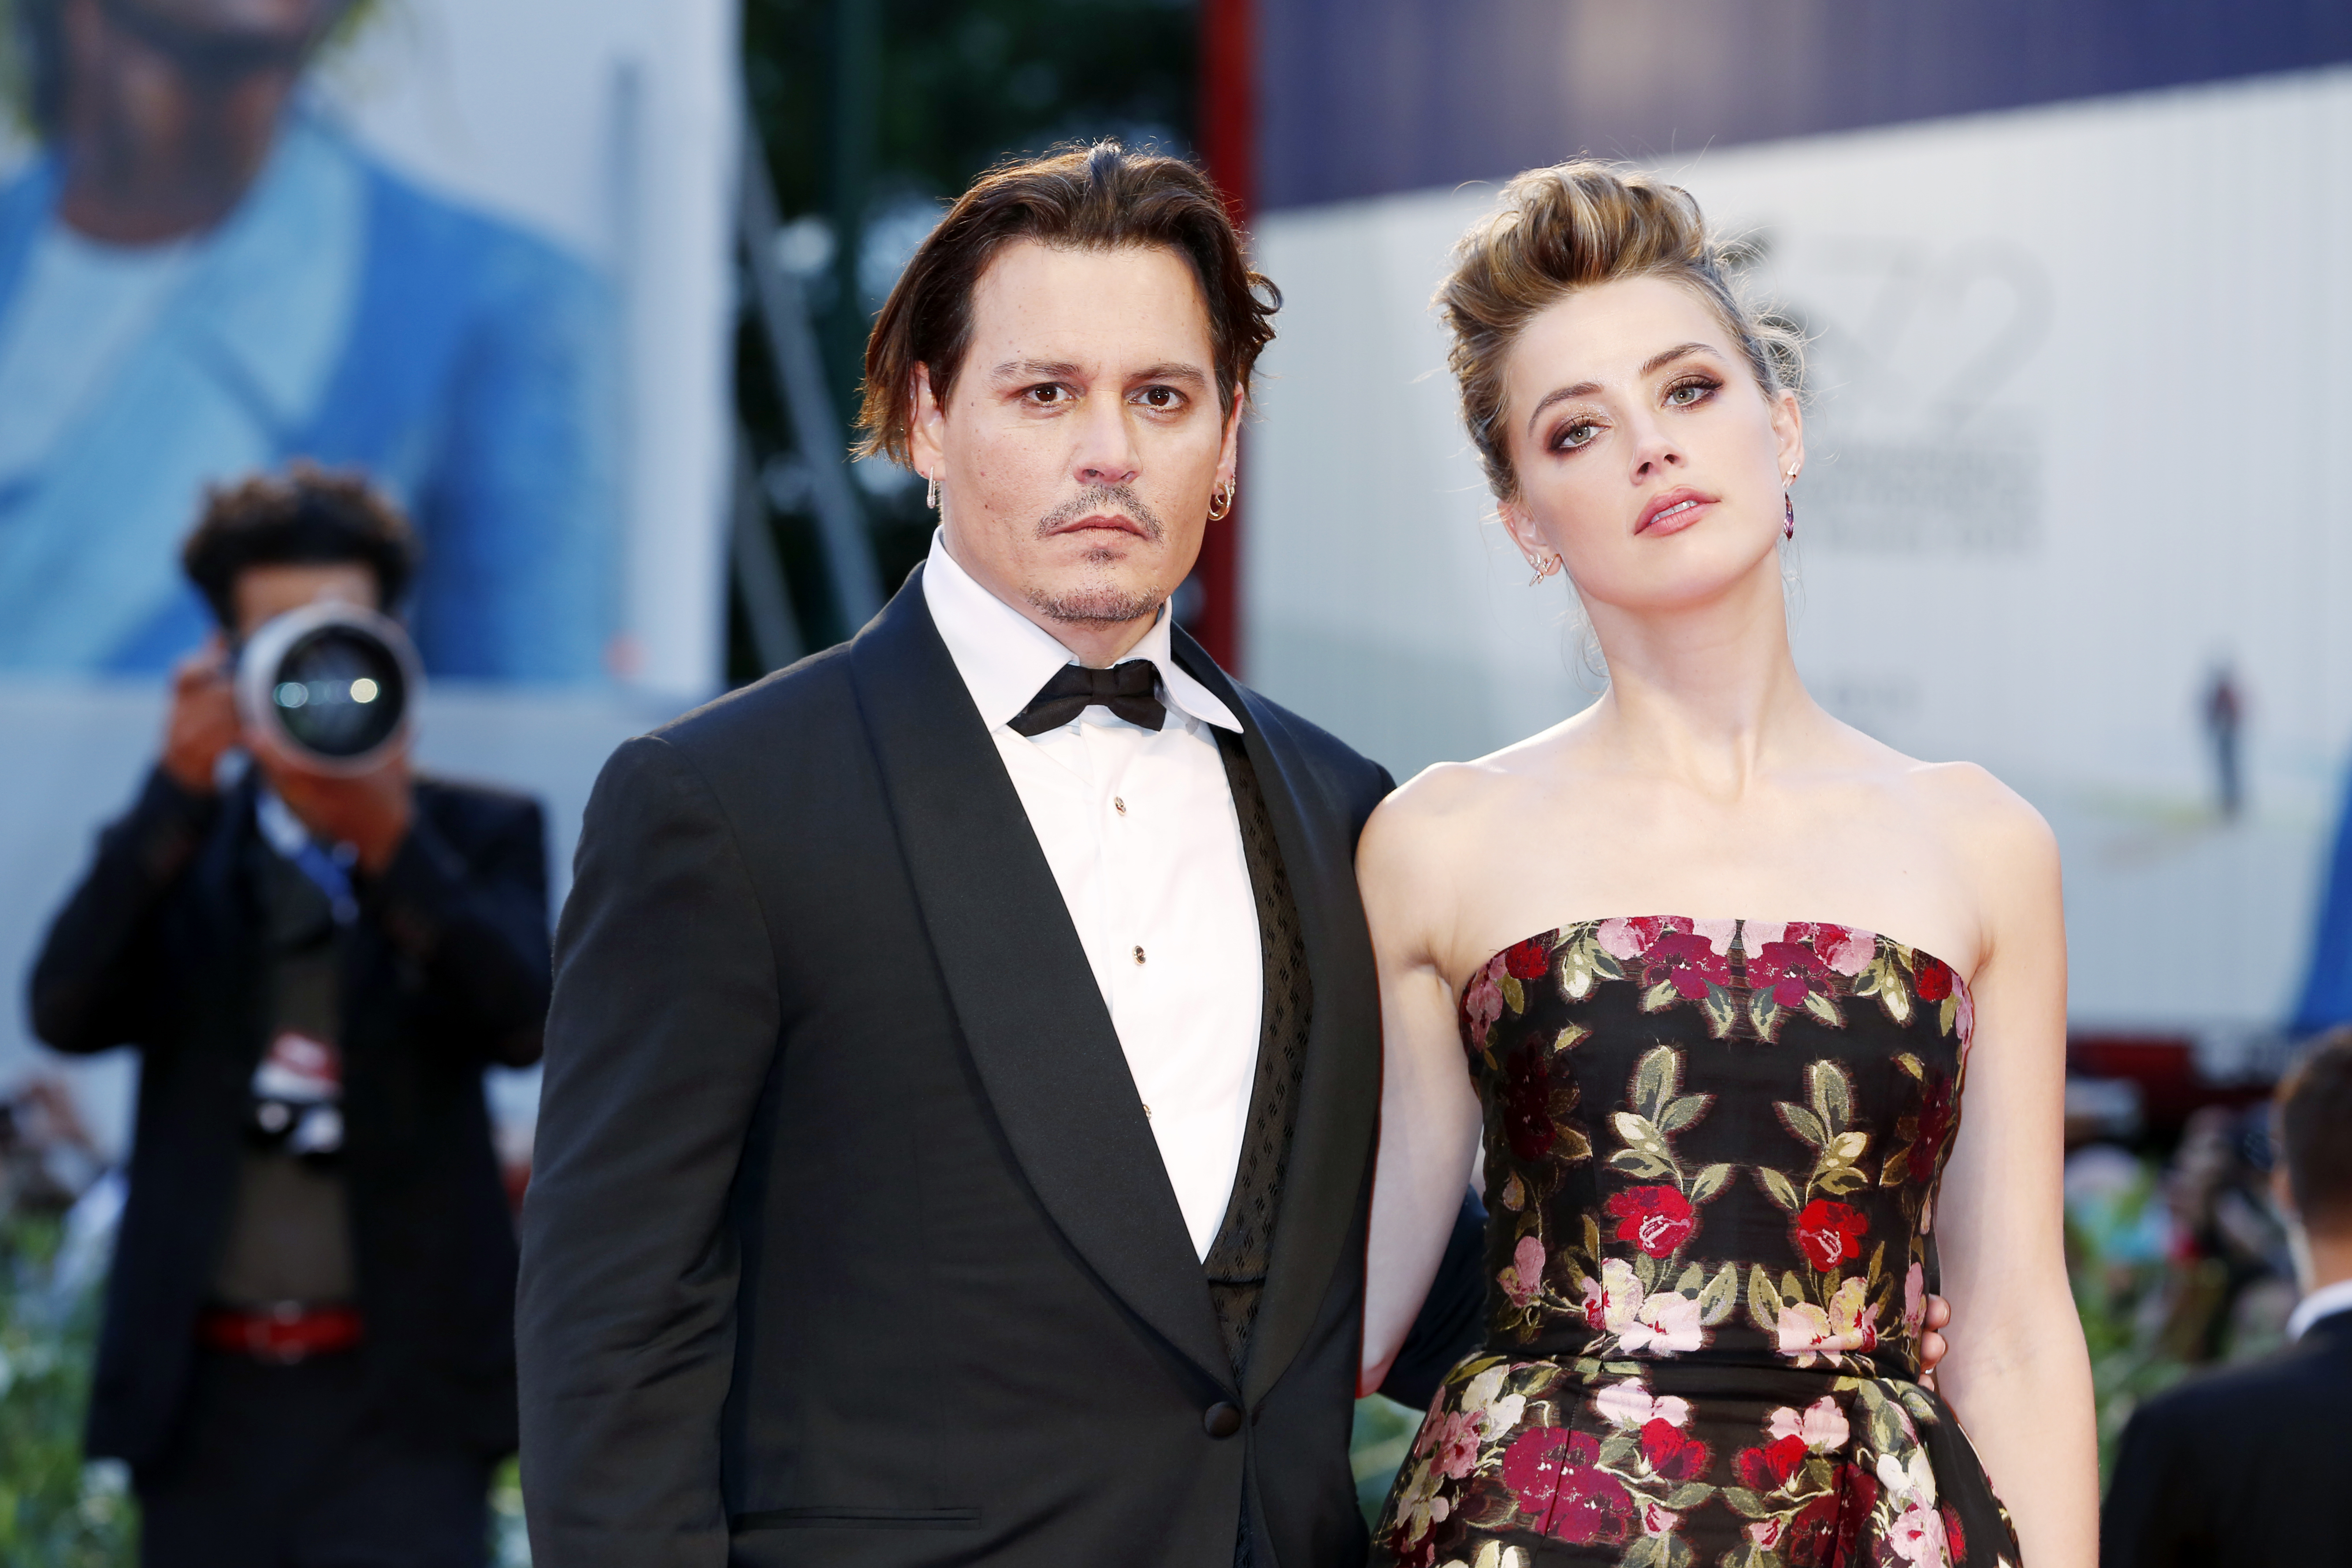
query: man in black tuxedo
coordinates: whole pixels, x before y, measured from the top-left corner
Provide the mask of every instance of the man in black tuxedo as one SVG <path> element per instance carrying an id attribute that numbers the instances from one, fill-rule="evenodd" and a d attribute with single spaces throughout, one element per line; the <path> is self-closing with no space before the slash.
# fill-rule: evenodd
<path id="1" fill-rule="evenodd" d="M 2293 1221 L 2305 1296 L 2288 1323 L 2289 1346 L 2263 1362 L 2200 1376 L 2154 1397 L 2135 1412 L 2123 1437 L 2104 1511 L 2101 1560 L 2105 1568 L 2240 1568 L 2352 1563 L 2352 1030 L 2315 1046 L 2282 1083 L 2277 1096 L 2278 1198 Z"/>
<path id="2" fill-rule="evenodd" d="M 1391 780 L 1328 735 L 1231 680 L 1168 618 L 1168 603 L 1233 494 L 1240 419 L 1276 295 L 1248 267 L 1216 191 L 1189 164 L 1101 146 L 986 175 L 925 241 L 878 318 L 867 356 L 869 442 L 928 477 L 943 519 L 929 560 L 859 637 L 620 748 L 597 783 L 561 925 L 535 1181 L 526 1205 L 520 1315 L 525 1500 L 541 1568 L 707 1564 L 1355 1564 L 1367 1544 L 1348 1462 L 1381 1047 L 1371 960 L 1351 868 L 1357 831 Z M 1423 1341 L 1422 1399 L 1479 1306 L 1469 1250 Z"/>
<path id="3" fill-rule="evenodd" d="M 108 1289 L 88 1426 L 88 1452 L 129 1460 L 142 1511 L 142 1562 L 150 1565 L 481 1564 L 488 1556 L 489 1469 L 516 1442 L 511 1305 L 516 1241 L 483 1100 L 483 1067 L 536 1059 L 549 987 L 543 826 L 531 800 L 413 777 L 404 752 L 355 779 L 316 773 L 239 726 L 224 637 L 179 667 L 163 757 L 55 922 L 31 977 L 31 1014 L 40 1037 L 69 1053 L 136 1046 L 142 1067 L 131 1183 Z M 373 607 L 397 602 L 415 559 L 407 523 L 359 481 L 300 469 L 215 494 L 184 556 L 228 638 L 241 640 L 278 614 L 328 597 Z M 224 784 L 223 758 L 242 748 L 255 765 Z"/>

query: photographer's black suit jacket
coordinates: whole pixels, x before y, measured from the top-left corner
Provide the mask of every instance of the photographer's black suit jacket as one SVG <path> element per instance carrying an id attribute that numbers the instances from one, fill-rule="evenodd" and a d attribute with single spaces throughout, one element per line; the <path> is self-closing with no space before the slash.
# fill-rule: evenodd
<path id="1" fill-rule="evenodd" d="M 343 938 L 344 1172 L 366 1342 L 360 1351 L 373 1398 L 399 1430 L 435 1449 L 502 1454 L 515 1443 L 512 1324 L 515 1236 L 491 1142 L 480 1075 L 487 1062 L 525 1065 L 537 1058 L 549 986 L 544 833 L 540 807 L 527 797 L 420 780 L 410 834 L 382 877 L 358 881 L 360 913 Z M 77 1054 L 137 1045 L 142 1065 L 130 1189 L 109 1283 L 88 1426 L 89 1452 L 145 1466 L 166 1456 L 183 1407 L 202 1309 L 235 1201 L 252 1074 L 268 1042 L 269 1001 L 254 868 L 261 846 L 250 783 L 214 800 L 189 795 L 158 770 L 130 813 L 105 830 L 92 868 L 54 922 L 30 982 L 34 1031 L 54 1047 Z"/>
<path id="2" fill-rule="evenodd" d="M 519 1321 L 525 1497 L 541 1568 L 981 1563 L 1231 1568 L 1248 1472 L 1259 1568 L 1330 1568 L 1361 1562 L 1366 1541 L 1348 1459 L 1381 1064 L 1376 986 L 1352 866 L 1358 831 L 1391 781 L 1334 739 L 1232 682 L 1181 632 L 1177 658 L 1241 717 L 1303 927 L 1315 997 L 1296 1134 L 1248 1364 L 1234 1377 L 1195 1254 L 1085 952 L 1017 795 L 928 612 L 918 573 L 861 636 L 621 748 L 596 784 L 560 931 L 535 1181 L 526 1204 Z M 1223 1403 L 1244 1413 L 1237 1435 L 1214 1436 L 1203 1416 Z"/>

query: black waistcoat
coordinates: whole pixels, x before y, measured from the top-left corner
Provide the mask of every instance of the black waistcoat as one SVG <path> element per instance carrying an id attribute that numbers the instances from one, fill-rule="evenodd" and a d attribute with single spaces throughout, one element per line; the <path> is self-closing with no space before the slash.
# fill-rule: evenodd
<path id="1" fill-rule="evenodd" d="M 1249 1342 L 1270 1262 L 1275 1223 L 1295 1130 L 1312 1010 L 1312 991 L 1301 925 L 1263 791 L 1240 737 L 1220 730 L 1215 732 L 1234 805 L 1254 896 L 1263 963 L 1261 1026 L 1253 1093 L 1228 1207 L 1204 1264 L 1221 1332 L 1237 1378 L 1246 1366 Z"/>

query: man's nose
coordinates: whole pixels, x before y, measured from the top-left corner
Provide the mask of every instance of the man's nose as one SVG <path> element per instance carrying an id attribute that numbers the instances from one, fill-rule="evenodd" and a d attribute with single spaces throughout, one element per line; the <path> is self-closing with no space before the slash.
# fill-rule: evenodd
<path id="1" fill-rule="evenodd" d="M 1119 485 L 1132 482 L 1139 472 L 1139 457 L 1124 401 L 1114 396 L 1091 398 L 1081 412 L 1074 463 L 1076 479 L 1085 484 Z"/>

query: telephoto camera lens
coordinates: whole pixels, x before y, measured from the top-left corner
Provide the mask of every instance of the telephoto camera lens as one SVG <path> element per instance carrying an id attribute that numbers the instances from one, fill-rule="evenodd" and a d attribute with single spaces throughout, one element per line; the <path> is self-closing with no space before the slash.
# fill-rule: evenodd
<path id="1" fill-rule="evenodd" d="M 238 700 L 247 723 L 269 732 L 283 749 L 316 771 L 348 775 L 369 771 L 404 733 L 421 679 L 413 646 L 395 622 L 358 606 L 325 602 L 277 616 L 254 634 L 239 659 Z"/>

